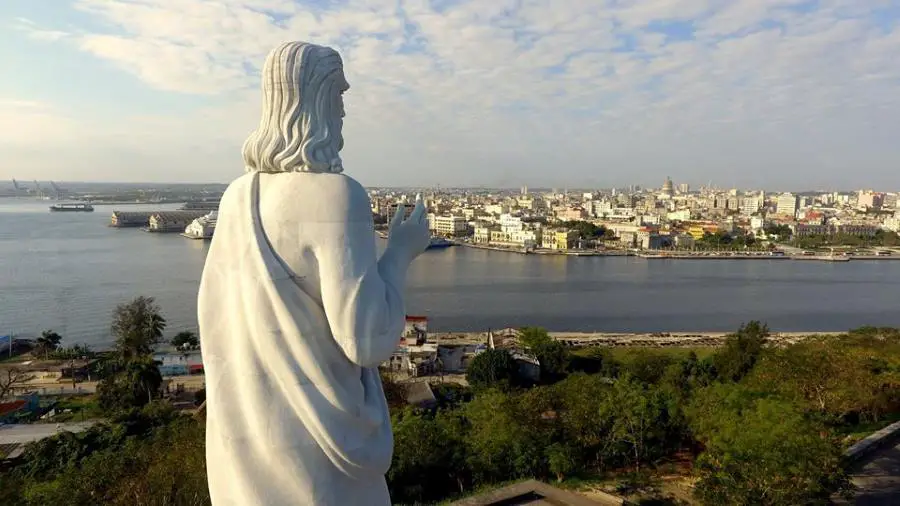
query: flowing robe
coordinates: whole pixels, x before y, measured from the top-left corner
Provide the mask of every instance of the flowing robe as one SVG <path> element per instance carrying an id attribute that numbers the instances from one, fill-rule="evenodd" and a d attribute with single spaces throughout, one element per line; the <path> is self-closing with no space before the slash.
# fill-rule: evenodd
<path id="1" fill-rule="evenodd" d="M 405 323 L 402 293 L 408 261 L 388 251 L 377 260 L 369 198 L 359 183 L 344 175 L 301 172 L 263 175 L 253 172 L 233 181 L 221 199 L 217 225 L 201 279 L 198 303 L 199 326 L 206 378 L 206 455 L 210 493 L 214 506 L 291 505 L 390 505 L 384 476 L 390 464 L 393 444 L 389 415 L 377 367 L 394 351 Z"/>

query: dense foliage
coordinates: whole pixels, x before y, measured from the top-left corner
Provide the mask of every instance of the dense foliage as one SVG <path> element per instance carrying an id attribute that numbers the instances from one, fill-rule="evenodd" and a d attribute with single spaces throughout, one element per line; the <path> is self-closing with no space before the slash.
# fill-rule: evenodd
<path id="1" fill-rule="evenodd" d="M 200 344 L 199 339 L 195 333 L 190 331 L 183 331 L 178 333 L 170 340 L 170 344 L 178 348 L 197 348 Z"/>
<path id="2" fill-rule="evenodd" d="M 564 349 L 563 369 L 525 389 L 500 349 L 480 354 L 469 375 L 479 386 L 435 385 L 438 406 L 424 411 L 404 406 L 402 387 L 388 381 L 385 388 L 391 400 L 395 449 L 388 482 L 395 504 L 431 503 L 456 497 L 483 486 L 526 477 L 552 481 L 604 478 L 622 473 L 645 473 L 674 458 L 693 462 L 695 499 L 704 504 L 770 505 L 825 504 L 831 495 L 847 490 L 848 481 L 840 455 L 848 443 L 842 436 L 861 422 L 881 420 L 900 411 L 900 331 L 867 327 L 839 337 L 812 337 L 795 345 L 772 346 L 766 325 L 751 321 L 729 337 L 725 346 L 716 351 L 658 350 Z M 30 446 L 21 465 L 0 475 L 0 504 L 69 504 L 207 505 L 202 422 L 176 414 L 155 399 L 144 407 L 121 411 L 106 425 L 78 434 L 63 433 Z M 519 342 L 533 354 L 547 341 L 541 329 L 523 329 Z"/>
<path id="3" fill-rule="evenodd" d="M 835 246 L 876 247 L 895 247 L 900 245 L 900 236 L 894 232 L 883 230 L 877 230 L 873 236 L 842 234 L 820 235 L 808 235 L 800 237 L 794 237 L 790 242 L 792 246 L 807 249 L 811 249 Z"/>

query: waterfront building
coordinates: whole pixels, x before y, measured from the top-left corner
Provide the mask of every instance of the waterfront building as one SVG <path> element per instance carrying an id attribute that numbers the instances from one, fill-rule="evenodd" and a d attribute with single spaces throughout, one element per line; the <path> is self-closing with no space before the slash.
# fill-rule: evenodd
<path id="1" fill-rule="evenodd" d="M 578 237 L 578 232 L 574 230 L 560 229 L 549 229 L 544 231 L 541 238 L 541 244 L 543 248 L 553 250 L 567 250 L 575 247 Z"/>
<path id="2" fill-rule="evenodd" d="M 150 217 L 147 230 L 151 232 L 167 233 L 172 232 L 183 232 L 192 221 L 206 215 L 210 212 L 203 209 L 199 211 L 166 211 L 153 213 Z"/>
<path id="3" fill-rule="evenodd" d="M 465 235 L 468 229 L 467 220 L 461 216 L 438 216 L 433 219 L 433 226 L 432 230 L 438 235 L 449 237 L 457 237 Z"/>
<path id="4" fill-rule="evenodd" d="M 489 225 L 479 225 L 474 228 L 473 243 L 476 244 L 490 244 L 491 234 L 493 230 L 497 230 L 496 228 Z"/>
<path id="5" fill-rule="evenodd" d="M 695 244 L 695 239 L 689 234 L 681 233 L 674 236 L 674 243 L 676 247 L 684 249 L 692 249 Z"/>
<path id="6" fill-rule="evenodd" d="M 150 217 L 153 213 L 151 212 L 135 212 L 113 211 L 110 221 L 110 226 L 119 228 L 130 227 L 144 227 L 148 226 Z"/>

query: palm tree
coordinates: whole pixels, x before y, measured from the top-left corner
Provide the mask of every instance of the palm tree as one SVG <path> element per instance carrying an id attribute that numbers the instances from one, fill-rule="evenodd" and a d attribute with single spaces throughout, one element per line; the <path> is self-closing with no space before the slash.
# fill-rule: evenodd
<path id="1" fill-rule="evenodd" d="M 52 330 L 45 330 L 40 337 L 36 339 L 35 351 L 45 359 L 49 354 L 57 349 L 62 338 L 59 334 Z"/>
<path id="2" fill-rule="evenodd" d="M 166 326 L 166 320 L 161 316 L 159 308 L 152 297 L 140 296 L 128 303 L 119 305 L 114 312 L 113 322 L 111 328 L 112 333 L 116 338 L 116 346 L 122 358 L 128 359 L 135 356 L 147 355 L 151 353 L 155 344 L 159 342 Z"/>
<path id="3" fill-rule="evenodd" d="M 154 394 L 158 392 L 162 381 L 162 376 L 156 363 L 148 357 L 131 360 L 127 365 L 125 373 L 133 389 L 136 398 L 144 393 L 147 395 L 148 403 L 152 401 Z"/>

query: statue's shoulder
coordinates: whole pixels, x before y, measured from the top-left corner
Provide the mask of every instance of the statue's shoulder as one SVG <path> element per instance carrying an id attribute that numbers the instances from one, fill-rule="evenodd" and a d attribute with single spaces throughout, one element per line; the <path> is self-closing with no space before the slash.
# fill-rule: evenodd
<path id="1" fill-rule="evenodd" d="M 253 174 L 249 173 L 245 173 L 245 174 L 235 179 L 228 185 L 221 198 L 220 203 L 220 207 L 227 203 L 238 199 L 243 200 L 249 193 L 249 189 L 252 182 L 252 178 Z"/>

